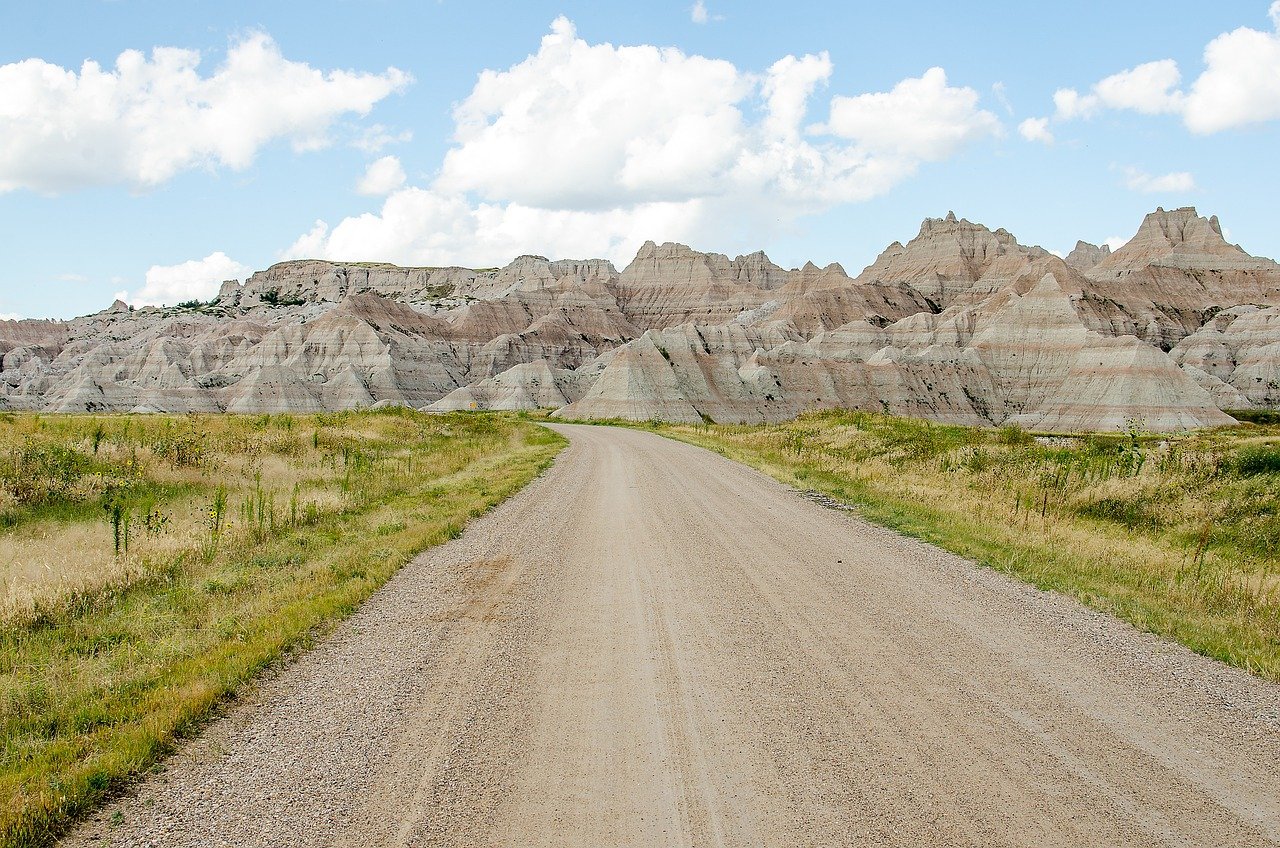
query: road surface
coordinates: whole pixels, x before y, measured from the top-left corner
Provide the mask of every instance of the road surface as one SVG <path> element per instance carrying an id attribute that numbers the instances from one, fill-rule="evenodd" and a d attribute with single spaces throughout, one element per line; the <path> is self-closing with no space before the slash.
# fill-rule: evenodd
<path id="1" fill-rule="evenodd" d="M 547 474 L 450 543 L 419 556 L 322 644 L 270 679 L 127 797 L 107 806 L 67 841 L 74 845 L 466 846 L 1248 846 L 1280 843 L 1280 689 L 929 546 L 810 502 L 762 475 L 699 449 L 632 430 L 556 425 L 573 442 Z"/>

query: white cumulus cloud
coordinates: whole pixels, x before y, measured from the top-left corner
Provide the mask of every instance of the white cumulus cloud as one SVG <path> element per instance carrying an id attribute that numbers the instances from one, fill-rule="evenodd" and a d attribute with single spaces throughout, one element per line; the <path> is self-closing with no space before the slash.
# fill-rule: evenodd
<path id="1" fill-rule="evenodd" d="M 1018 125 L 1018 132 L 1025 140 L 1049 144 L 1054 142 L 1054 135 L 1049 129 L 1049 118 L 1027 118 Z"/>
<path id="2" fill-rule="evenodd" d="M 712 21 L 720 21 L 724 19 L 722 15 L 715 14 L 711 14 L 708 9 L 704 0 L 697 0 L 690 8 L 690 16 L 693 23 L 700 24 L 705 24 Z"/>
<path id="3" fill-rule="evenodd" d="M 870 93 L 851 97 L 837 96 L 832 99 L 831 116 L 825 128 L 833 134 L 856 141 L 861 149 L 891 156 L 927 161 L 941 160 L 955 153 L 960 146 L 974 140 L 1000 133 L 1000 123 L 994 115 L 977 107 L 979 96 L 973 89 L 949 87 L 944 69 L 935 66 L 920 77 L 902 80 L 890 92 Z"/>
<path id="4" fill-rule="evenodd" d="M 1059 120 L 1067 120 L 1091 117 L 1097 110 L 1099 102 L 1096 96 L 1082 95 L 1074 89 L 1066 88 L 1055 91 L 1053 98 L 1055 109 L 1055 118 Z"/>
<path id="5" fill-rule="evenodd" d="M 398 157 L 388 155 L 369 164 L 364 175 L 357 184 L 357 191 L 362 194 L 373 196 L 384 196 L 402 187 L 406 181 L 406 174 Z"/>
<path id="6" fill-rule="evenodd" d="M 1280 0 L 1269 7 L 1272 32 L 1243 26 L 1213 39 L 1203 50 L 1204 69 L 1186 90 L 1182 86 L 1182 73 L 1173 59 L 1149 62 L 1104 78 L 1085 93 L 1067 87 L 1054 92 L 1055 120 L 1063 121 L 1091 117 L 1103 110 L 1126 110 L 1148 115 L 1176 114 L 1192 133 L 1209 134 L 1257 123 L 1280 119 Z"/>
<path id="7" fill-rule="evenodd" d="M 1094 92 L 1102 104 L 1111 109 L 1129 109 L 1145 114 L 1160 114 L 1180 111 L 1183 104 L 1183 95 L 1178 89 L 1181 78 L 1177 63 L 1172 60 L 1161 60 L 1140 65 L 1134 68 L 1105 78 L 1094 86 Z"/>
<path id="8" fill-rule="evenodd" d="M 1162 175 L 1154 176 L 1133 167 L 1125 168 L 1125 186 L 1131 190 L 1146 193 L 1182 193 L 1193 191 L 1196 187 L 1193 175 L 1188 172 L 1174 172 Z"/>
<path id="9" fill-rule="evenodd" d="M 105 184 L 124 184 L 139 190 L 160 185 L 182 170 L 200 167 L 247 168 L 263 145 L 285 138 L 299 151 L 327 145 L 331 123 L 344 114 L 366 115 L 379 100 L 409 84 L 409 75 L 392 67 L 379 74 L 340 70 L 324 71 L 285 58 L 269 35 L 254 32 L 230 46 L 224 61 L 207 77 L 200 74 L 201 54 L 193 50 L 157 46 L 148 56 L 134 49 L 120 53 L 112 70 L 86 60 L 78 72 L 35 58 L 0 66 L 0 193 L 23 188 L 52 193 Z"/>
<path id="10" fill-rule="evenodd" d="M 804 215 L 881 195 L 926 163 L 955 155 L 967 144 L 1001 133 L 999 120 L 979 107 L 975 90 L 949 85 L 942 69 L 934 68 L 885 92 L 830 99 L 826 123 L 807 124 L 807 116 L 824 105 L 814 96 L 832 77 L 829 55 L 785 56 L 760 73 L 672 48 L 587 43 L 564 17 L 555 20 L 534 54 L 507 69 L 482 71 L 470 94 L 455 106 L 453 143 L 431 184 L 399 188 L 387 195 L 382 208 L 329 225 L 320 221 L 283 254 L 352 260 L 374 257 L 415 264 L 495 264 L 530 251 L 559 256 L 599 256 L 626 262 L 646 238 L 712 242 L 727 246 L 755 244 Z"/>
<path id="11" fill-rule="evenodd" d="M 1205 70 L 1196 80 L 1187 96 L 1184 120 L 1188 128 L 1197 133 L 1206 134 L 1256 123 L 1280 119 L 1280 7 L 1274 3 L 1269 12 L 1277 30 L 1267 33 L 1244 27 L 1219 36 L 1208 45 L 1204 52 Z"/>
<path id="12" fill-rule="evenodd" d="M 483 197 L 545 207 L 607 207 L 620 199 L 683 200 L 709 191 L 732 166 L 743 143 L 744 124 L 739 105 L 752 91 L 753 81 L 730 63 L 647 46 L 615 47 L 609 44 L 591 45 L 578 38 L 571 22 L 559 17 L 535 55 L 504 71 L 483 71 L 471 94 L 455 108 L 455 147 L 446 154 L 437 187 L 448 192 L 474 191 Z"/>
<path id="13" fill-rule="evenodd" d="M 557 257 L 603 257 L 625 262 L 647 238 L 683 238 L 698 231 L 705 218 L 700 201 L 677 203 L 655 202 L 595 211 L 538 208 L 519 204 L 474 204 L 462 195 L 450 195 L 411 186 L 388 197 L 379 212 L 347 218 L 332 228 L 320 220 L 280 255 L 284 258 L 320 258 L 354 261 L 376 257 L 411 265 L 460 265 L 479 266 L 505 264 L 518 254 L 534 251 Z"/>
<path id="14" fill-rule="evenodd" d="M 216 295 L 223 280 L 246 278 L 251 273 L 251 269 L 218 251 L 203 258 L 169 266 L 153 265 L 146 273 L 144 287 L 135 293 L 123 292 L 117 294 L 118 298 L 135 305 L 173 305 L 190 300 L 208 300 Z"/>
<path id="15" fill-rule="evenodd" d="M 1174 60 L 1162 60 L 1144 64 L 1105 78 L 1094 85 L 1090 93 L 1082 94 L 1073 89 L 1059 89 L 1054 95 L 1057 119 L 1062 120 L 1091 117 L 1102 109 L 1128 109 L 1144 114 L 1159 114 L 1177 112 L 1183 107 L 1184 95 L 1177 88 L 1182 76 Z"/>

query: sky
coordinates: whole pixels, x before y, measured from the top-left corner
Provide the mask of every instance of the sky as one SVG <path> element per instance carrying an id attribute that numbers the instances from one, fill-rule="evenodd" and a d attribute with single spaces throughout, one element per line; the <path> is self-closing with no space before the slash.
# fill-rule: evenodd
<path id="1" fill-rule="evenodd" d="M 554 258 L 605 257 L 624 267 L 644 240 L 680 242 L 731 255 L 762 249 L 784 267 L 839 262 L 854 275 L 891 242 L 912 239 L 923 218 L 955 213 L 1063 254 L 1079 239 L 1119 246 L 1154 208 L 1192 205 L 1221 219 L 1227 237 L 1253 254 L 1280 257 L 1275 201 L 1280 189 L 1280 2 L 865 2 L 487 2 L 363 0 L 292 2 L 4 2 L 0 61 L 0 317 L 71 317 L 102 310 L 117 296 L 136 305 L 211 298 L 221 282 L 293 257 L 488 268 L 529 252 Z"/>

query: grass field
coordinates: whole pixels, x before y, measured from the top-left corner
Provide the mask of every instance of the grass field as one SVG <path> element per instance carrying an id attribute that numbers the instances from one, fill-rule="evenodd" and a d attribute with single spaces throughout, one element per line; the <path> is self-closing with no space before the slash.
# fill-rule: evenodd
<path id="1" fill-rule="evenodd" d="M 1175 639 L 1192 649 L 1273 680 L 1280 680 L 1280 426 L 1254 425 L 1175 436 L 1152 436 L 1135 429 L 1128 434 L 1075 437 L 1034 437 L 1015 428 L 983 430 L 848 411 L 813 414 L 785 424 L 757 426 L 647 424 L 661 433 L 712 449 L 803 490 L 815 490 L 857 507 L 863 516 L 1120 617 L 1145 630 Z"/>
<path id="2" fill-rule="evenodd" d="M 565 441 L 549 431 L 513 416 L 457 414 L 433 417 L 404 410 L 293 416 L 48 416 L 0 414 L 0 770 L 0 845 L 45 845 L 79 813 L 96 804 L 153 764 L 251 677 L 290 650 L 301 647 L 353 609 L 417 552 L 456 536 L 467 521 L 519 489 L 550 463 Z"/>
<path id="3" fill-rule="evenodd" d="M 299 416 L 0 416 L 0 845 L 46 845 L 68 823 L 153 764 L 256 673 L 347 614 L 417 552 L 459 534 L 465 522 L 520 488 L 550 462 L 564 440 L 518 417 L 488 414 L 425 415 L 388 411 Z M 1039 438 L 1015 429 L 979 430 L 848 411 L 820 413 L 778 426 L 642 425 L 757 467 L 798 488 L 818 491 L 857 506 L 862 515 L 1122 618 L 1263 677 L 1280 681 L 1280 426 L 1269 423 L 1176 436 L 1130 434 Z"/>

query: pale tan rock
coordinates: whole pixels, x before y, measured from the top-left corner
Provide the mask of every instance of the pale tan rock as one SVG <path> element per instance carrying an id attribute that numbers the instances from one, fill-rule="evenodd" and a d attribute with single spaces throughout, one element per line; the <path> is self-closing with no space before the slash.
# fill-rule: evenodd
<path id="1" fill-rule="evenodd" d="M 836 263 L 821 268 L 807 262 L 803 267 L 788 274 L 786 281 L 771 301 L 775 306 L 755 321 L 788 322 L 803 334 L 809 336 L 856 321 L 865 320 L 883 326 L 907 316 L 931 309 L 925 297 L 909 286 L 901 283 L 862 279 L 851 280 L 842 266 Z"/>
<path id="2" fill-rule="evenodd" d="M 686 323 L 718 324 L 730 321 L 740 314 L 756 309 L 768 300 L 770 292 L 785 282 L 786 272 L 759 253 L 730 259 L 722 254 L 702 253 L 680 244 L 646 242 L 618 279 L 615 288 L 620 309 L 638 328 L 651 329 Z"/>
<path id="3" fill-rule="evenodd" d="M 999 386 L 1003 410 L 1012 415 L 1040 407 L 1068 376 L 1080 350 L 1091 342 L 1093 334 L 1083 324 L 1073 305 L 1070 292 L 1054 274 L 1046 274 L 1034 288 L 1020 295 L 1014 290 L 1004 292 L 975 316 L 974 333 L 966 340 L 992 375 L 994 383 Z"/>
<path id="4" fill-rule="evenodd" d="M 1079 239 L 1073 249 L 1066 257 L 1064 261 L 1072 269 L 1085 274 L 1111 255 L 1111 248 L 1107 245 L 1097 246 Z"/>
<path id="5" fill-rule="evenodd" d="M 1133 334 L 1168 351 L 1219 311 L 1241 305 L 1280 306 L 1280 265 L 1270 260 L 1252 256 L 1224 240 L 1217 218 L 1201 218 L 1192 206 L 1165 212 L 1162 208 L 1146 216 L 1134 238 L 1091 270 L 1081 309 L 1093 317 L 1092 328 L 1109 335 Z"/>
<path id="6" fill-rule="evenodd" d="M 434 403 L 423 407 L 424 411 L 439 412 L 470 409 L 496 410 L 557 409 L 571 403 L 569 394 L 577 394 L 576 382 L 569 372 L 554 372 L 545 359 L 517 365 L 502 373 L 465 387 L 460 387 Z"/>
<path id="7" fill-rule="evenodd" d="M 944 219 L 926 218 L 917 236 L 905 245 L 895 242 L 858 276 L 858 281 L 901 284 L 913 288 L 923 296 L 936 312 L 944 309 L 960 298 L 985 297 L 1016 276 L 1030 260 L 1051 256 L 1041 248 L 1021 246 L 1010 233 L 1000 228 L 994 231 L 949 213 Z"/>
<path id="8" fill-rule="evenodd" d="M 1235 420 L 1218 409 L 1209 393 L 1178 368 L 1167 355 L 1134 337 L 1104 338 L 1098 337 L 1079 352 L 1066 378 L 1038 410 L 1015 417 L 1014 421 L 1031 430 L 1064 431 L 1099 431 L 1132 429 L 1166 432 L 1232 424 Z"/>
<path id="9" fill-rule="evenodd" d="M 762 332 L 749 328 L 684 325 L 646 333 L 643 338 L 620 349 L 598 381 L 583 399 L 559 412 L 566 417 L 622 417 L 641 421 L 674 413 L 691 422 L 703 417 L 722 423 L 746 423 L 787 420 L 807 410 L 841 407 L 891 411 L 969 424 L 985 423 L 957 382 L 959 372 L 977 382 L 986 378 L 975 358 L 959 364 L 928 352 L 899 361 L 873 357 L 867 360 L 829 358 L 798 336 L 788 337 L 775 328 Z M 677 394 L 693 411 L 681 405 L 672 413 Z"/>
<path id="10" fill-rule="evenodd" d="M 478 272 L 470 280 L 461 276 L 455 286 L 455 293 L 467 297 L 486 299 L 497 299 L 516 292 L 529 292 L 550 289 L 560 291 L 581 287 L 596 289 L 613 285 L 620 275 L 610 261 L 597 259 L 552 261 L 540 256 L 520 256 L 504 268 Z"/>
<path id="11" fill-rule="evenodd" d="M 571 419 L 610 419 L 645 420 L 656 419 L 675 422 L 694 423 L 701 421 L 701 415 L 684 396 L 675 371 L 649 333 L 622 347 L 582 399 L 553 413 L 557 417 Z"/>
<path id="12" fill-rule="evenodd" d="M 113 307 L 69 322 L 0 321 L 0 408 L 53 410 L 294 411 L 399 405 L 421 408 L 562 408 L 563 415 L 751 422 L 784 420 L 809 409 L 842 407 L 877 410 L 967 424 L 1034 423 L 1036 427 L 1073 430 L 1120 426 L 1135 415 L 1157 428 L 1221 422 L 1219 407 L 1280 405 L 1280 266 L 1227 244 L 1217 223 L 1188 208 L 1149 215 L 1132 241 L 1114 255 L 1081 241 L 1066 262 L 999 231 L 952 216 L 926 220 L 914 240 L 893 244 L 854 280 L 837 264 L 784 271 L 760 252 L 733 259 L 675 244 L 647 243 L 621 273 L 604 260 L 556 260 L 526 254 L 497 269 L 403 268 L 376 263 L 288 262 L 222 286 L 215 302 L 197 309 Z"/>
<path id="13" fill-rule="evenodd" d="M 1185 374 L 1208 392 L 1214 403 L 1220 410 L 1235 410 L 1248 409 L 1253 405 L 1247 397 L 1236 387 L 1192 365 L 1185 365 L 1181 367 Z"/>
<path id="14" fill-rule="evenodd" d="M 1214 396 L 1221 396 L 1227 408 L 1247 408 L 1251 406 L 1270 408 L 1280 406 L 1280 307 L 1239 306 L 1219 312 L 1201 329 L 1183 339 L 1170 355 L 1187 370 L 1198 369 L 1227 384 L 1235 391 L 1234 395 L 1221 388 Z"/>
<path id="15" fill-rule="evenodd" d="M 248 307 L 263 304 L 266 296 L 273 295 L 278 300 L 301 300 L 307 302 L 340 302 L 349 295 L 372 293 L 392 298 L 427 299 L 447 297 L 458 286 L 471 283 L 481 273 L 470 269 L 454 268 L 401 267 L 384 263 L 339 263 L 317 260 L 291 260 L 274 265 L 264 271 L 253 273 L 238 291 L 237 305 Z M 229 291 L 225 283 L 222 291 Z"/>
<path id="16" fill-rule="evenodd" d="M 1216 216 L 1206 218 L 1199 216 L 1194 207 L 1184 207 L 1169 211 L 1159 208 L 1145 217 L 1136 234 L 1124 245 L 1096 266 L 1094 277 L 1155 264 L 1178 268 L 1269 270 L 1276 268 L 1275 262 L 1250 256 L 1238 246 L 1229 244 L 1223 236 L 1221 226 Z"/>

